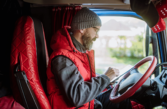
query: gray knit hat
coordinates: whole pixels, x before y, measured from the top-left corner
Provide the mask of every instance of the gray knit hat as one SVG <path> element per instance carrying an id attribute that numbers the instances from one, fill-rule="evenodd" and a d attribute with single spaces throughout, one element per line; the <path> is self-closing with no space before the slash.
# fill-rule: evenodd
<path id="1" fill-rule="evenodd" d="M 74 30 L 78 30 L 88 28 L 97 26 L 101 26 L 101 20 L 97 14 L 87 8 L 82 8 L 81 10 L 76 13 L 76 14 L 73 18 L 71 25 L 71 29 Z"/>

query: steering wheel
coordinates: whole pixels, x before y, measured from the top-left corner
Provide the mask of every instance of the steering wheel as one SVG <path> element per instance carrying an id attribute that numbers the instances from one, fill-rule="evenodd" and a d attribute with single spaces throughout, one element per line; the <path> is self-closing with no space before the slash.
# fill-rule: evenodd
<path id="1" fill-rule="evenodd" d="M 122 101 L 132 96 L 145 82 L 150 76 L 154 70 L 156 66 L 157 62 L 157 61 L 156 57 L 152 56 L 149 56 L 139 61 L 132 69 L 138 68 L 145 63 L 149 61 L 151 61 L 151 64 L 150 65 L 144 74 L 132 87 L 127 90 L 121 95 L 120 96 L 116 95 L 118 91 L 121 81 L 127 78 L 130 74 L 130 72 L 131 70 L 123 76 L 121 80 L 117 83 L 111 92 L 110 96 L 109 98 L 111 102 L 117 103 Z"/>

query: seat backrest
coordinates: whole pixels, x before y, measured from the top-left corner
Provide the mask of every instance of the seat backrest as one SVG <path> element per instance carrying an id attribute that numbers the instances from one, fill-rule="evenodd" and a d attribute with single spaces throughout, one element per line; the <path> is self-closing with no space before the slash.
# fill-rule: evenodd
<path id="1" fill-rule="evenodd" d="M 12 43 L 11 56 L 11 61 L 10 66 L 11 64 L 11 76 L 12 82 L 11 86 L 13 91 L 13 95 L 16 100 L 17 101 L 23 105 L 20 94 L 18 93 L 19 91 L 18 86 L 16 82 L 16 80 L 14 76 L 15 69 L 15 65 L 19 63 L 20 69 L 18 70 L 23 71 L 24 71 L 29 83 L 32 90 L 36 98 L 41 109 L 51 109 L 51 107 L 48 100 L 46 92 L 46 81 L 47 77 L 46 76 L 46 72 L 48 60 L 48 55 L 43 28 L 42 23 L 36 19 L 29 16 L 23 16 L 17 21 L 13 39 Z"/>

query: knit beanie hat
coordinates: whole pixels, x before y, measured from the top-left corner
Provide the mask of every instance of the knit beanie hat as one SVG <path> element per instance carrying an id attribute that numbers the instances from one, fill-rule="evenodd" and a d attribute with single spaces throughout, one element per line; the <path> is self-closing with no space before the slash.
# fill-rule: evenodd
<path id="1" fill-rule="evenodd" d="M 71 25 L 71 29 L 74 30 L 78 30 L 88 28 L 97 26 L 101 26 L 101 20 L 97 14 L 87 8 L 82 8 L 81 10 L 76 13 L 76 14 L 73 18 Z"/>

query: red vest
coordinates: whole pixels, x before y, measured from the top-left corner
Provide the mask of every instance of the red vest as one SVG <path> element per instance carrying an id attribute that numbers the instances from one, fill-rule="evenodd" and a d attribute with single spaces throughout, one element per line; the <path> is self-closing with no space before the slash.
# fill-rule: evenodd
<path id="1" fill-rule="evenodd" d="M 53 109 L 73 109 L 77 108 L 75 107 L 70 106 L 70 105 L 63 96 L 63 94 L 61 90 L 59 88 L 55 81 L 55 78 L 52 72 L 51 71 L 51 63 L 52 59 L 56 56 L 61 55 L 68 57 L 74 63 L 78 69 L 84 80 L 85 81 L 91 81 L 91 77 L 95 77 L 94 57 L 94 53 L 93 50 L 89 51 L 86 51 L 86 53 L 79 52 L 75 47 L 73 44 L 73 43 L 67 29 L 69 27 L 64 27 L 64 28 L 58 31 L 52 38 L 51 43 L 51 47 L 53 50 L 53 52 L 50 57 L 47 72 L 47 90 L 49 95 L 48 97 L 50 102 Z M 84 106 L 77 109 L 94 109 L 94 100 L 91 101 L 83 105 Z"/>

